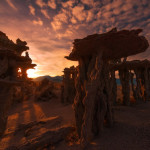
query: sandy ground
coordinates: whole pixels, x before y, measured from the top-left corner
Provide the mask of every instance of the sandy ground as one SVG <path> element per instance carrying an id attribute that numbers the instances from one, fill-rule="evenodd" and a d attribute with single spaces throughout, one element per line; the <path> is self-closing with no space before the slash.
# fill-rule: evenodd
<path id="1" fill-rule="evenodd" d="M 95 139 L 93 141 L 87 148 L 87 150 L 150 150 L 150 102 L 130 107 L 124 106 L 115 106 L 115 125 L 111 128 L 105 128 L 101 135 Z M 3 138 L 0 142 L 0 150 L 4 150 L 6 147 L 10 146 L 23 144 L 29 140 L 29 138 L 35 138 L 38 134 L 34 129 L 32 135 L 28 137 L 23 134 L 23 132 L 19 131 L 15 134 L 16 130 L 20 124 L 27 124 L 30 122 L 42 120 L 47 118 L 51 123 L 54 119 L 56 121 L 49 126 L 44 125 L 37 128 L 39 132 L 44 133 L 47 129 L 60 127 L 66 125 L 74 125 L 74 113 L 71 105 L 64 105 L 60 103 L 60 96 L 56 99 L 52 99 L 47 102 L 35 102 L 31 99 L 32 100 L 24 101 L 23 103 L 15 104 L 12 108 L 9 113 L 7 128 Z M 67 145 L 65 141 L 58 143 L 58 146 L 50 147 L 46 150 L 79 150 L 81 149 L 78 144 L 74 145 Z M 58 95 L 60 95 L 59 92 L 58 90 Z"/>
<path id="2" fill-rule="evenodd" d="M 27 124 L 34 121 L 38 121 L 46 119 L 52 120 L 58 117 L 58 122 L 52 125 L 52 128 L 58 128 L 65 125 L 74 125 L 74 117 L 73 110 L 71 105 L 65 105 L 60 103 L 59 90 L 58 92 L 58 98 L 52 99 L 50 101 L 44 102 L 37 102 L 33 101 L 33 98 L 27 101 L 22 102 L 24 103 L 15 104 L 11 109 L 9 113 L 7 128 L 3 137 L 1 141 L 0 142 L 0 150 L 4 150 L 6 147 L 14 145 L 19 145 L 25 143 L 28 139 L 25 137 L 24 137 L 23 133 L 17 133 L 15 136 L 14 133 L 16 129 L 17 129 L 20 124 Z M 46 131 L 44 127 L 43 131 L 44 130 L 43 132 Z"/>
<path id="3" fill-rule="evenodd" d="M 150 102 L 147 102 L 147 103 L 132 107 L 120 106 L 115 108 L 115 122 L 114 127 L 110 128 L 105 128 L 100 138 L 94 140 L 95 144 L 95 148 L 91 148 L 91 150 L 95 150 L 99 149 L 106 150 L 150 150 Z"/>

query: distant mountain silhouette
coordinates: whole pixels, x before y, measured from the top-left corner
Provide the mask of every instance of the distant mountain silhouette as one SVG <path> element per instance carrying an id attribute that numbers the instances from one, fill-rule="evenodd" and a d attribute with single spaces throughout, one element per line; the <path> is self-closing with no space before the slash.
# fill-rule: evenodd
<path id="1" fill-rule="evenodd" d="M 40 76 L 36 78 L 33 79 L 33 81 L 41 81 L 45 78 L 50 79 L 48 80 L 56 82 L 60 82 L 64 79 L 63 78 L 62 76 L 58 76 L 52 77 L 48 75 L 44 76 Z M 117 78 L 116 80 L 117 84 L 117 85 L 121 85 L 120 81 L 121 80 Z M 133 79 L 134 84 L 136 84 L 136 79 Z"/>
<path id="2" fill-rule="evenodd" d="M 57 82 L 61 82 L 63 78 L 62 76 L 58 76 L 52 77 L 48 75 L 44 76 L 40 76 L 32 80 L 35 81 L 41 81 L 45 78 L 49 79 L 51 81 Z"/>

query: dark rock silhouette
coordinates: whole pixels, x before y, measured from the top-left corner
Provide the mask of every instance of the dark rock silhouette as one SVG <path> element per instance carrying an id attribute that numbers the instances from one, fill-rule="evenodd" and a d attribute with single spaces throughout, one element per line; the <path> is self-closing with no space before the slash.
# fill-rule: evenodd
<path id="1" fill-rule="evenodd" d="M 77 62 L 80 58 L 81 57 L 89 57 L 92 55 L 90 54 L 102 52 L 103 54 L 103 59 L 116 59 L 120 58 L 125 57 L 143 52 L 147 49 L 149 45 L 147 40 L 144 38 L 146 37 L 140 36 L 138 34 L 143 31 L 141 29 L 128 31 L 130 30 L 124 30 L 118 31 L 115 29 L 103 34 L 98 34 L 90 35 L 82 39 L 78 39 L 74 40 L 74 46 L 72 51 L 68 57 L 65 57 L 71 60 L 76 60 Z"/>
<path id="2" fill-rule="evenodd" d="M 62 82 L 63 78 L 62 76 L 56 76 L 52 77 L 52 76 L 47 75 L 45 76 L 41 76 L 34 79 L 32 80 L 35 81 L 41 81 L 46 78 L 51 81 L 58 82 Z"/>
<path id="3" fill-rule="evenodd" d="M 150 96 L 149 92 L 150 88 L 150 68 L 149 70 L 150 65 L 150 61 L 146 60 L 141 61 L 139 60 L 132 60 L 134 61 L 129 61 L 121 62 L 113 64 L 110 64 L 110 68 L 112 68 L 112 70 L 119 71 L 119 75 L 122 87 L 123 101 L 124 104 L 126 105 L 130 105 L 130 80 L 131 82 L 131 87 L 133 94 L 133 96 L 136 101 L 136 103 L 142 102 L 150 100 Z M 136 85 L 133 81 L 135 77 L 136 81 Z"/>
<path id="4" fill-rule="evenodd" d="M 39 87 L 38 85 L 35 91 L 35 100 L 38 101 L 48 101 L 55 97 L 57 97 L 55 93 L 54 92 L 54 83 L 48 79 L 46 78 L 45 78 L 39 83 Z"/>
<path id="5" fill-rule="evenodd" d="M 76 68 L 73 66 L 69 68 L 65 68 L 63 72 L 64 72 L 63 81 L 61 89 L 61 102 L 63 103 L 67 103 L 65 104 L 69 103 L 73 103 L 76 92 L 75 85 L 75 81 L 77 77 L 77 68 Z"/>
<path id="6" fill-rule="evenodd" d="M 16 40 L 16 43 L 15 43 L 6 36 L 6 34 L 0 31 L 0 90 L 0 108 L 1 106 L 0 113 L 0 136 L 2 135 L 5 129 L 7 120 L 7 113 L 13 101 L 16 101 L 12 99 L 17 97 L 14 96 L 14 90 L 15 86 L 17 86 L 21 87 L 23 83 L 24 84 L 26 80 L 28 80 L 26 71 L 31 68 L 33 68 L 37 65 L 33 64 L 32 65 L 32 61 L 27 52 L 26 55 L 27 56 L 21 56 L 22 53 L 29 49 L 26 42 L 19 39 Z M 23 88 L 21 89 L 24 89 L 24 85 Z M 24 91 L 20 91 L 23 92 L 24 94 Z M 20 73 L 19 71 L 20 68 Z"/>

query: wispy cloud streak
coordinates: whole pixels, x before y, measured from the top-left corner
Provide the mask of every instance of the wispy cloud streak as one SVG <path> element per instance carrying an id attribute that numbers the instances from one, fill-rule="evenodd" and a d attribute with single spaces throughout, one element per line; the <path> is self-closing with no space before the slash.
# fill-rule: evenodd
<path id="1" fill-rule="evenodd" d="M 17 9 L 15 5 L 13 4 L 13 0 L 6 0 L 6 1 L 10 7 L 17 11 Z"/>

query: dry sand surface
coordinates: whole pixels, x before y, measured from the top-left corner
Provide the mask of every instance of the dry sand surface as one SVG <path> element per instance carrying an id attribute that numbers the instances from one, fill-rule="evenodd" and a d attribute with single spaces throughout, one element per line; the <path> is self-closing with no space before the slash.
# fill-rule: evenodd
<path id="1" fill-rule="evenodd" d="M 60 103 L 60 97 L 56 99 L 52 99 L 47 102 L 34 102 L 33 99 L 14 105 L 9 114 L 7 128 L 5 134 L 2 139 L 0 143 L 0 150 L 4 150 L 7 146 L 17 146 L 22 145 L 35 138 L 43 134 L 50 129 L 55 129 L 59 128 L 63 126 L 70 126 L 74 125 L 74 115 L 72 105 L 64 105 Z M 115 106 L 115 125 L 111 128 L 105 128 L 101 135 L 94 140 L 87 148 L 87 150 L 150 150 L 150 101 L 139 105 L 130 107 L 120 106 Z M 48 148 L 43 149 L 45 150 L 81 150 L 79 144 L 69 144 L 65 141 L 61 141 L 55 145 L 52 145 Z M 60 91 L 59 90 L 57 95 L 60 95 Z"/>

